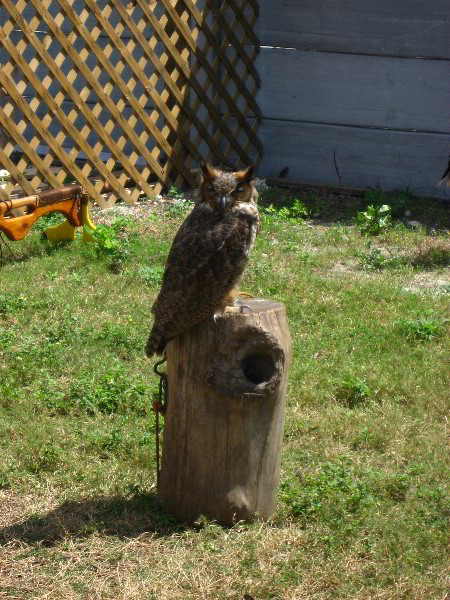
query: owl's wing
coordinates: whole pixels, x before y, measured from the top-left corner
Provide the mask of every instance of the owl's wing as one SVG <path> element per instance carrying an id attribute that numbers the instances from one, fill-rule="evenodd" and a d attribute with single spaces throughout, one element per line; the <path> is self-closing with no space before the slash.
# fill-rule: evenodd
<path id="1" fill-rule="evenodd" d="M 242 223 L 237 219 L 204 219 L 200 213 L 184 223 L 174 240 L 166 265 L 161 291 L 152 308 L 155 318 L 155 324 L 163 325 L 168 337 L 174 337 L 205 318 L 215 310 L 243 270 L 242 259 L 246 260 L 245 249 L 239 245 L 239 228 L 249 227 L 248 223 Z"/>

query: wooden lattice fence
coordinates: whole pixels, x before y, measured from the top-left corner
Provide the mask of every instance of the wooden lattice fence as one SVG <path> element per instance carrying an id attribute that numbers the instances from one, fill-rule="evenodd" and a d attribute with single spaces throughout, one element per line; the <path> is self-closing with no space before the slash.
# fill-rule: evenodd
<path id="1" fill-rule="evenodd" d="M 261 115 L 255 98 L 260 82 L 254 63 L 259 47 L 253 28 L 258 16 L 258 3 L 254 0 L 98 0 L 58 0 L 0 0 L 0 126 L 3 130 L 0 146 L 0 166 L 11 173 L 11 180 L 4 189 L 0 187 L 0 199 L 6 199 L 20 186 L 23 193 L 32 195 L 45 183 L 56 189 L 72 178 L 83 186 L 91 198 L 103 206 L 121 198 L 129 202 L 135 201 L 141 192 L 152 196 L 171 185 L 196 185 L 192 169 L 201 159 L 230 166 L 249 164 L 258 160 L 263 152 L 257 133 Z M 107 201 L 104 195 L 105 183 L 112 192 Z"/>

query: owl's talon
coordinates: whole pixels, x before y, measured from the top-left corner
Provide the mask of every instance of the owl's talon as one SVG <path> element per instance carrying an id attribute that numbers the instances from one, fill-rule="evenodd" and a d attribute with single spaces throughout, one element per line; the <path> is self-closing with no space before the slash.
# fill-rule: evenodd
<path id="1" fill-rule="evenodd" d="M 233 304 L 225 306 L 223 310 L 223 314 L 228 313 L 236 314 L 237 313 L 242 314 L 244 313 L 244 309 L 246 308 L 251 312 L 253 312 L 250 306 L 244 304 L 239 300 L 235 300 Z M 214 317 L 216 321 L 216 314 Z"/>
<path id="2" fill-rule="evenodd" d="M 244 308 L 246 308 L 251 312 L 253 312 L 251 307 L 247 305 L 242 303 L 239 299 L 235 300 L 235 304 L 239 309 L 239 311 L 242 315 L 244 312 Z"/>

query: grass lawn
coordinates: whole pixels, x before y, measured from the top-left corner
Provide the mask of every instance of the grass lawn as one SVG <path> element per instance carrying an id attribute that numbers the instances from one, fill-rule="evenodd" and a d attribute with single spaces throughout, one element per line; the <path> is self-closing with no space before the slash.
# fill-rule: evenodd
<path id="1" fill-rule="evenodd" d="M 273 298 L 286 304 L 293 343 L 293 359 L 288 388 L 281 477 L 277 511 L 270 523 L 237 524 L 229 530 L 203 519 L 191 528 L 176 522 L 159 506 L 155 492 L 155 417 L 149 408 L 158 383 L 143 350 L 151 325 L 150 307 L 157 293 L 171 239 L 190 207 L 178 199 L 165 203 L 147 200 L 132 208 L 121 205 L 93 216 L 96 223 L 106 223 L 90 245 L 80 242 L 52 245 L 41 238 L 40 231 L 52 218 L 39 220 L 28 238 L 4 248 L 0 270 L 0 598 L 65 600 L 70 599 L 262 599 L 444 600 L 448 591 L 449 475 L 448 446 L 449 373 L 448 330 L 450 287 L 449 213 L 444 204 L 403 193 L 386 196 L 371 191 L 365 198 L 268 188 L 261 197 L 262 228 L 240 287 L 259 297 Z M 369 212 L 370 205 L 390 204 L 393 222 L 381 223 L 382 215 Z"/>

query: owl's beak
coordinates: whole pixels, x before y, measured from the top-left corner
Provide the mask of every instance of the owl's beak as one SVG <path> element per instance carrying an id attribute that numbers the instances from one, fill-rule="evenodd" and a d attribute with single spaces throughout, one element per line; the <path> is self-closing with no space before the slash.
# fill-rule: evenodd
<path id="1" fill-rule="evenodd" d="M 225 211 L 230 201 L 230 197 L 228 196 L 221 196 L 218 201 L 219 206 L 223 212 L 224 211 Z"/>

